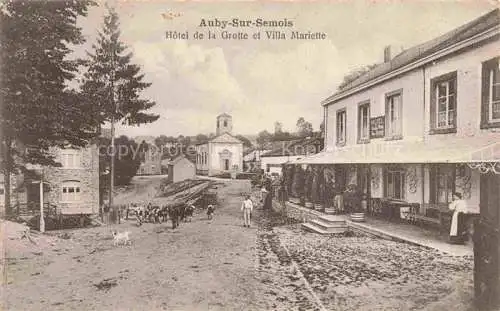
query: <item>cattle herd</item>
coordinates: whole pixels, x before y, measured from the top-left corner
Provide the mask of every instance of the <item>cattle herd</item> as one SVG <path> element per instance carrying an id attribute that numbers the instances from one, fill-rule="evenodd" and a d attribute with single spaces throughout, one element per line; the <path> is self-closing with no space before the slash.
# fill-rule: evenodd
<path id="1" fill-rule="evenodd" d="M 191 221 L 195 209 L 194 205 L 182 203 L 182 204 L 160 206 L 156 206 L 150 203 L 146 206 L 142 206 L 138 204 L 132 204 L 127 210 L 127 219 L 130 213 L 135 214 L 137 221 L 137 225 L 140 226 L 145 222 L 156 223 L 160 223 L 168 221 L 170 219 L 172 222 L 172 228 L 174 229 L 178 227 L 180 222 L 182 221 L 186 222 Z"/>

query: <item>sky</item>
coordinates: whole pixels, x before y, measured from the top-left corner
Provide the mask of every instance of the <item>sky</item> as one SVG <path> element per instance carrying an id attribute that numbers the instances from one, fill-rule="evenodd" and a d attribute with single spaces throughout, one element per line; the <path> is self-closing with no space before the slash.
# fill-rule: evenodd
<path id="1" fill-rule="evenodd" d="M 493 1 L 432 1 L 428 0 L 382 1 L 290 2 L 215 2 L 122 0 L 108 2 L 119 14 L 121 26 L 121 39 L 133 54 L 133 62 L 141 66 L 145 81 L 152 83 L 151 87 L 141 93 L 141 97 L 156 101 L 156 106 L 149 111 L 160 115 L 159 121 L 136 127 L 118 126 L 117 134 L 130 136 L 149 135 L 154 136 L 165 135 L 169 136 L 207 134 L 215 132 L 217 114 L 227 113 L 233 116 L 233 134 L 254 135 L 263 130 L 273 131 L 275 121 L 281 122 L 285 130 L 294 131 L 297 119 L 303 116 L 317 130 L 324 116 L 320 102 L 334 92 L 344 76 L 353 69 L 383 61 L 383 47 L 390 45 L 393 56 L 405 49 L 433 38 L 484 14 L 499 5 Z M 103 23 L 104 3 L 90 10 L 88 16 L 78 20 L 87 42 L 75 49 L 75 55 L 82 55 L 91 48 Z M 293 27 L 258 27 L 236 28 L 200 27 L 202 20 L 232 20 L 234 17 L 243 20 L 292 21 Z M 322 40 L 291 40 L 291 31 L 324 33 L 326 38 Z M 248 40 L 220 40 L 223 31 L 248 33 Z M 288 38 L 284 40 L 267 40 L 265 30 L 282 30 Z M 168 31 L 188 32 L 189 39 L 165 39 Z M 192 38 L 197 31 L 206 35 L 202 40 Z M 206 39 L 208 30 L 216 34 L 217 39 Z M 261 32 L 261 40 L 252 39 L 252 34 Z"/>

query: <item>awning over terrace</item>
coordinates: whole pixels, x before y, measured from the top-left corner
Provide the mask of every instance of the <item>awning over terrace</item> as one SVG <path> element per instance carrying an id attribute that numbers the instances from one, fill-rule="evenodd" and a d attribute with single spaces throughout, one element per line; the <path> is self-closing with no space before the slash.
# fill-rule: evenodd
<path id="1" fill-rule="evenodd" d="M 500 135 L 496 133 L 487 136 L 475 137 L 457 137 L 451 138 L 447 137 L 433 138 L 429 141 L 413 142 L 398 141 L 377 143 L 362 144 L 346 147 L 332 151 L 326 151 L 297 160 L 289 162 L 297 164 L 366 164 L 413 163 L 465 163 L 488 162 L 500 162 Z"/>

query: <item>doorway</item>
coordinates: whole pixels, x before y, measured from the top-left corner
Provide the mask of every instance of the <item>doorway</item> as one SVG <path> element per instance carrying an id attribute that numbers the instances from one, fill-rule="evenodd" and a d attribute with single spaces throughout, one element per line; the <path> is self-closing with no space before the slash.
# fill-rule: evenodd
<path id="1" fill-rule="evenodd" d="M 229 170 L 230 166 L 229 161 L 229 159 L 225 159 L 223 160 L 224 166 L 224 170 L 227 170 L 225 171 Z"/>

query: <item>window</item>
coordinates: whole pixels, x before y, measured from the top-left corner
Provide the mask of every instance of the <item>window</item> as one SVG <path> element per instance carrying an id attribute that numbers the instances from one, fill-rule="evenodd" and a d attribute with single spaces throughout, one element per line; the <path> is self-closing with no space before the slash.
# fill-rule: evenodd
<path id="1" fill-rule="evenodd" d="M 431 134 L 437 134 L 452 133 L 456 132 L 457 101 L 457 84 L 456 71 L 436 78 L 431 80 L 431 91 L 430 124 Z"/>
<path id="2" fill-rule="evenodd" d="M 387 168 L 384 180 L 384 184 L 385 196 L 389 198 L 400 199 L 405 199 L 405 171 L 400 168 Z"/>
<path id="3" fill-rule="evenodd" d="M 0 187 L 0 195 L 4 195 L 4 191 L 5 192 L 3 187 Z M 2 202 L 0 202 L 0 203 L 4 203 Z"/>
<path id="4" fill-rule="evenodd" d="M 344 145 L 346 142 L 346 111 L 344 108 L 343 110 L 337 111 L 337 145 Z"/>
<path id="5" fill-rule="evenodd" d="M 80 200 L 80 182 L 76 181 L 65 181 L 67 182 L 63 182 L 62 191 L 62 202 L 79 202 Z"/>
<path id="6" fill-rule="evenodd" d="M 387 138 L 392 139 L 398 139 L 402 138 L 402 90 L 397 91 L 386 94 L 386 129 L 385 133 Z"/>
<path id="7" fill-rule="evenodd" d="M 81 152 L 82 151 L 73 149 L 71 150 L 62 150 L 61 153 L 61 157 L 60 161 L 62 165 L 63 168 L 80 168 L 81 166 Z"/>
<path id="8" fill-rule="evenodd" d="M 483 63 L 482 68 L 482 106 L 481 113 L 482 117 L 481 124 L 481 128 L 496 127 L 500 127 L 500 69 L 499 58 L 496 58 Z"/>
<path id="9" fill-rule="evenodd" d="M 368 103 L 361 103 L 358 107 L 358 143 L 366 142 L 369 141 L 370 121 L 370 104 Z"/>
<path id="10" fill-rule="evenodd" d="M 227 122 L 228 121 L 224 120 L 224 127 L 227 127 Z"/>
<path id="11" fill-rule="evenodd" d="M 430 202 L 435 204 L 442 203 L 450 203 L 452 200 L 452 196 L 455 190 L 455 170 L 454 166 L 450 165 L 437 165 L 432 167 L 431 166 L 430 175 L 429 191 L 430 195 Z"/>

